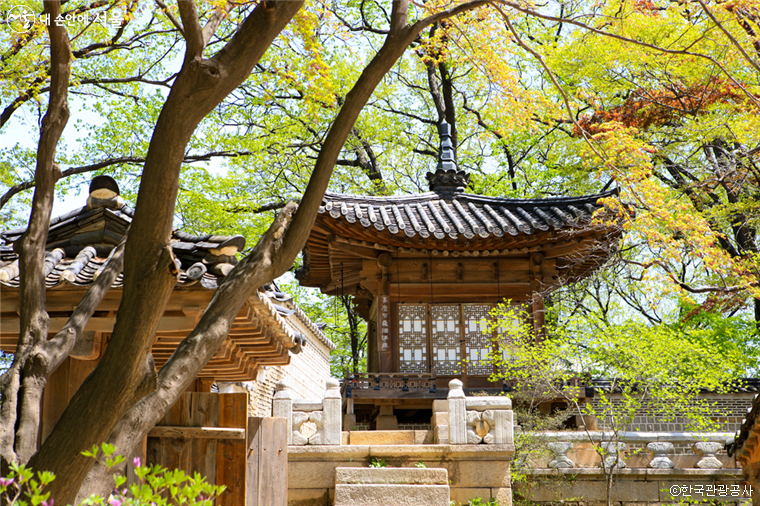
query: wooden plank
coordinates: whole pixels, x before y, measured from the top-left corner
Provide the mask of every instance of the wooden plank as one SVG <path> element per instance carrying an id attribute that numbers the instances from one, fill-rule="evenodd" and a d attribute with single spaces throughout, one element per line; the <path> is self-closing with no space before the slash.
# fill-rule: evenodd
<path id="1" fill-rule="evenodd" d="M 220 398 L 219 419 L 220 425 L 237 428 L 243 432 L 245 438 L 238 440 L 217 440 L 217 483 L 226 485 L 227 489 L 216 503 L 221 506 L 244 506 L 246 490 L 245 484 L 246 478 L 246 441 L 245 436 L 247 421 L 248 393 L 233 393 L 231 394 L 218 394 Z"/>
<path id="2" fill-rule="evenodd" d="M 287 424 L 285 418 L 261 418 L 251 417 L 248 421 L 248 451 L 246 488 L 247 486 L 246 506 L 287 506 Z"/>
<path id="3" fill-rule="evenodd" d="M 241 428 L 211 427 L 194 427 L 172 426 L 156 426 L 149 432 L 148 437 L 165 438 L 179 438 L 202 439 L 236 439 L 245 440 L 245 429 Z"/>
<path id="4" fill-rule="evenodd" d="M 43 391 L 42 400 L 42 407 L 40 421 L 40 432 L 39 436 L 40 444 L 47 438 L 67 406 L 69 401 L 68 390 L 69 392 L 69 367 L 72 360 L 66 359 L 51 375 L 47 382 Z"/>
<path id="5" fill-rule="evenodd" d="M 218 483 L 217 478 L 216 458 L 218 445 L 217 439 L 190 439 L 193 456 L 193 461 L 196 466 L 196 469 L 201 475 L 206 477 L 209 483 Z M 192 425 L 199 426 L 219 426 L 219 395 L 208 393 L 192 393 L 191 396 L 194 402 L 192 406 Z"/>

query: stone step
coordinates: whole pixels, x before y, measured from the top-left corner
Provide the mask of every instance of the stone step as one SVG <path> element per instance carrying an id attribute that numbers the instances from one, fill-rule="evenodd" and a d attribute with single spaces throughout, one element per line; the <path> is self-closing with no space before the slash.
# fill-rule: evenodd
<path id="1" fill-rule="evenodd" d="M 450 506 L 450 492 L 448 482 L 448 470 L 439 468 L 336 468 L 335 506 Z"/>

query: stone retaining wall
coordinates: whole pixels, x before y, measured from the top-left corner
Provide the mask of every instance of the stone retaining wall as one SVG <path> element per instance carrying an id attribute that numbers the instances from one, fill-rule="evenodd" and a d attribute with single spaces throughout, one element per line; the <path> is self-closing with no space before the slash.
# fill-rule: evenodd
<path id="1" fill-rule="evenodd" d="M 676 504 L 717 503 L 729 505 L 751 504 L 751 494 L 742 481 L 741 469 L 622 469 L 615 474 L 614 482 L 610 489 L 611 499 L 617 506 L 640 506 L 646 504 Z M 515 483 L 514 500 L 515 505 L 528 503 L 548 506 L 560 503 L 564 506 L 606 506 L 607 494 L 605 475 L 601 469 L 583 468 L 579 469 L 535 469 L 526 474 L 526 480 Z"/>
<path id="2" fill-rule="evenodd" d="M 446 468 L 449 474 L 451 500 L 465 504 L 471 499 L 480 498 L 486 502 L 491 498 L 496 498 L 501 506 L 511 506 L 512 496 L 510 470 L 510 459 L 514 451 L 514 444 L 447 445 L 413 444 L 401 445 L 289 446 L 288 451 L 288 506 L 333 506 L 337 467 L 368 467 L 374 458 L 384 460 L 389 467 L 413 468 L 421 462 L 428 468 Z"/>

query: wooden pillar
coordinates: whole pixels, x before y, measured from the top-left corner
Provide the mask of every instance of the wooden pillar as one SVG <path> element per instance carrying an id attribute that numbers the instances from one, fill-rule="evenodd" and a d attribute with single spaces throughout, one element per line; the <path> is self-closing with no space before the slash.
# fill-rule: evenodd
<path id="1" fill-rule="evenodd" d="M 195 391 L 203 393 L 210 393 L 212 387 L 215 382 L 215 378 L 203 377 L 196 379 Z"/>
<path id="2" fill-rule="evenodd" d="M 545 257 L 541 252 L 531 255 L 529 263 L 529 269 L 531 297 L 531 314 L 536 340 L 541 340 L 546 336 L 544 303 L 542 292 L 544 290 L 542 269 L 542 265 Z"/>
<path id="3" fill-rule="evenodd" d="M 390 275 L 390 268 L 393 262 L 391 255 L 384 253 L 377 258 L 377 264 L 380 269 L 380 273 L 377 280 L 378 282 L 379 292 L 377 313 L 378 372 L 393 372 L 393 367 L 392 332 L 392 321 L 394 321 L 391 314 L 392 306 L 389 293 Z"/>

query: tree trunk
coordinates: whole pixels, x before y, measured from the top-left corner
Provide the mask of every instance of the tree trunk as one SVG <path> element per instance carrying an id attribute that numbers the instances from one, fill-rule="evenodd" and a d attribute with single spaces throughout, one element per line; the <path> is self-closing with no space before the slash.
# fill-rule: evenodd
<path id="1" fill-rule="evenodd" d="M 81 451 L 105 441 L 125 412 L 144 394 L 139 388 L 146 378 L 149 353 L 160 318 L 176 281 L 168 267 L 175 261 L 168 243 L 173 223 L 179 176 L 185 149 L 198 123 L 250 74 L 251 70 L 271 43 L 301 7 L 301 1 L 259 3 L 227 45 L 211 59 L 203 59 L 202 55 L 206 41 L 198 23 L 194 2 L 179 2 L 188 44 L 185 61 L 159 117 L 149 148 L 125 254 L 124 291 L 112 337 L 101 362 L 76 393 L 50 435 L 29 463 L 35 470 L 51 470 L 58 478 L 46 489 L 62 504 L 72 503 L 93 462 L 90 458 L 81 455 Z"/>
<path id="2" fill-rule="evenodd" d="M 39 400 L 45 384 L 48 359 L 42 348 L 48 337 L 49 319 L 45 306 L 46 294 L 44 259 L 55 186 L 60 172 L 54 160 L 58 142 L 69 117 L 69 109 L 67 99 L 71 60 L 71 52 L 68 35 L 64 26 L 48 25 L 51 54 L 51 81 L 49 105 L 42 122 L 36 161 L 35 176 L 36 185 L 28 228 L 19 242 L 19 264 L 21 280 L 19 305 L 20 331 L 16 356 L 3 386 L 2 422 L 0 422 L 0 454 L 4 467 L 11 461 L 26 462 L 36 449 L 39 420 Z M 60 3 L 56 1 L 44 1 L 44 12 L 54 19 L 60 14 Z"/>

